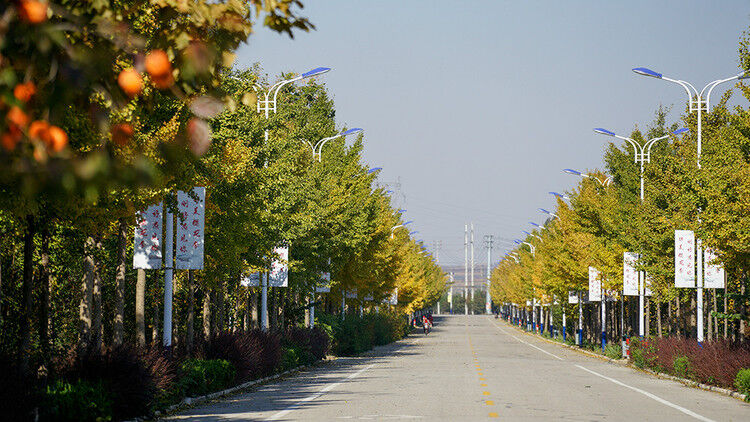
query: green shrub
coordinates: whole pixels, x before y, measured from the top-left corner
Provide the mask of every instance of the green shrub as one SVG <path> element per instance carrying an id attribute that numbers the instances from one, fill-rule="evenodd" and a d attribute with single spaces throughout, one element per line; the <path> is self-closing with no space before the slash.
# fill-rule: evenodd
<path id="1" fill-rule="evenodd" d="M 620 344 L 616 344 L 610 343 L 605 346 L 604 355 L 612 359 L 621 359 L 622 357 L 622 348 Z"/>
<path id="2" fill-rule="evenodd" d="M 750 368 L 746 368 L 738 371 L 735 380 L 734 384 L 738 391 L 746 395 L 745 400 L 746 401 L 750 402 Z"/>
<path id="3" fill-rule="evenodd" d="M 689 379 L 693 378 L 694 372 L 691 367 L 691 365 L 688 356 L 679 356 L 674 359 L 673 366 L 673 370 L 675 375 L 679 377 Z"/>
<path id="4" fill-rule="evenodd" d="M 300 365 L 300 352 L 298 348 L 292 347 L 282 347 L 281 370 L 288 370 L 296 367 Z"/>
<path id="5" fill-rule="evenodd" d="M 65 421 L 82 421 L 103 422 L 112 420 L 112 400 L 102 382 L 93 383 L 83 380 L 78 380 L 74 382 L 69 382 L 62 380 L 59 380 L 47 387 L 45 401 L 42 407 L 42 420 Z"/>
<path id="6" fill-rule="evenodd" d="M 212 360 L 192 359 L 187 359 L 180 367 L 180 376 L 178 382 L 180 391 L 183 396 L 192 397 L 198 396 L 213 392 L 222 390 L 232 385 L 236 375 L 236 371 L 232 364 L 226 360 L 216 359 Z"/>

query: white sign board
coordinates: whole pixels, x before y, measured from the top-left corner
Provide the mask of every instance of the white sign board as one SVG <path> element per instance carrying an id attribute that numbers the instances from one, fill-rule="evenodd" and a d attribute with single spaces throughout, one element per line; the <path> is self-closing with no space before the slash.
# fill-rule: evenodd
<path id="1" fill-rule="evenodd" d="M 346 290 L 346 296 L 344 296 L 348 299 L 356 299 L 357 297 L 357 289 Z"/>
<path id="2" fill-rule="evenodd" d="M 174 219 L 177 225 L 175 251 L 175 265 L 176 269 L 203 269 L 204 259 L 205 213 L 205 201 L 206 187 L 195 187 L 193 193 L 197 199 L 196 201 L 185 192 L 181 191 L 177 191 L 177 202 L 179 215 Z"/>
<path id="3" fill-rule="evenodd" d="M 364 301 L 374 301 L 374 298 L 372 294 L 368 294 L 364 296 Z"/>
<path id="4" fill-rule="evenodd" d="M 257 273 L 252 273 L 244 276 L 241 280 L 241 285 L 245 286 L 246 287 L 256 287 L 260 286 L 260 280 L 261 276 L 260 273 L 255 272 Z"/>
<path id="5" fill-rule="evenodd" d="M 675 230 L 675 287 L 690 288 L 696 287 L 695 266 L 695 242 L 694 233 L 689 230 Z"/>
<path id="6" fill-rule="evenodd" d="M 271 270 L 269 274 L 269 286 L 276 287 L 288 287 L 288 267 L 289 249 L 286 247 L 281 247 L 274 249 L 279 258 L 272 261 Z"/>
<path id="7" fill-rule="evenodd" d="M 161 268 L 162 262 L 162 224 L 163 202 L 149 206 L 145 211 L 136 212 L 136 224 L 134 238 L 134 245 L 133 268 L 138 269 L 157 269 Z"/>
<path id="8" fill-rule="evenodd" d="M 391 295 L 389 304 L 394 306 L 398 305 L 398 288 L 395 288 Z"/>
<path id="9" fill-rule="evenodd" d="M 713 250 L 706 248 L 704 258 L 705 267 L 704 272 L 704 288 L 725 288 L 724 279 L 725 281 L 725 272 L 722 264 L 718 261 L 717 256 Z"/>
<path id="10" fill-rule="evenodd" d="M 315 289 L 316 294 L 317 293 L 329 293 L 330 291 L 330 286 L 331 276 L 329 272 L 321 272 L 321 279 L 317 285 Z"/>
<path id="11" fill-rule="evenodd" d="M 600 272 L 596 268 L 589 266 L 588 270 L 589 286 L 589 291 L 588 300 L 592 302 L 596 302 L 601 301 L 601 279 Z"/>
<path id="12" fill-rule="evenodd" d="M 571 304 L 577 304 L 579 300 L 578 296 L 578 292 L 574 290 L 570 290 L 568 294 L 568 303 Z"/>
<path id="13" fill-rule="evenodd" d="M 636 271 L 634 266 L 638 259 L 638 254 L 630 252 L 625 252 L 623 255 L 623 291 L 625 296 L 639 296 L 639 281 L 638 272 Z"/>

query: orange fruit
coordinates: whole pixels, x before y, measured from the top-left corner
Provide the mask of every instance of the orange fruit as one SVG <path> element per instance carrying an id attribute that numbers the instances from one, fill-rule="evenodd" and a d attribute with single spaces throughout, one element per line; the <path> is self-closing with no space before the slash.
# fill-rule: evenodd
<path id="1" fill-rule="evenodd" d="M 38 120 L 31 123 L 29 127 L 28 133 L 31 138 L 39 139 L 45 141 L 45 143 L 49 143 L 49 125 L 46 121 Z"/>
<path id="2" fill-rule="evenodd" d="M 141 76 L 136 70 L 132 68 L 128 68 L 120 72 L 118 76 L 118 83 L 123 92 L 130 97 L 133 97 L 137 95 L 142 91 L 143 85 L 143 81 Z"/>
<path id="3" fill-rule="evenodd" d="M 150 74 L 152 78 L 161 78 L 171 74 L 172 69 L 171 64 L 167 55 L 163 50 L 158 49 L 150 52 L 145 59 L 145 65 L 146 71 Z"/>
<path id="4" fill-rule="evenodd" d="M 17 128 L 11 127 L 8 132 L 3 133 L 0 137 L 0 143 L 6 150 L 10 151 L 14 150 L 17 144 L 21 137 L 21 132 Z"/>
<path id="5" fill-rule="evenodd" d="M 134 131 L 131 125 L 127 123 L 121 123 L 113 126 L 111 130 L 112 140 L 116 145 L 122 146 L 126 145 L 133 136 Z"/>
<path id="6" fill-rule="evenodd" d="M 66 133 L 60 128 L 56 126 L 50 126 L 47 132 L 50 140 L 49 144 L 54 152 L 58 152 L 62 150 L 68 143 L 68 137 Z"/>
<path id="7" fill-rule="evenodd" d="M 34 0 L 18 0 L 17 9 L 21 19 L 30 24 L 38 24 L 44 22 L 47 18 L 48 3 L 46 1 Z"/>
<path id="8" fill-rule="evenodd" d="M 174 79 L 171 73 L 165 74 L 167 75 L 152 78 L 152 82 L 154 86 L 158 89 L 163 90 L 167 89 L 174 84 Z"/>
<path id="9" fill-rule="evenodd" d="M 12 106 L 6 115 L 6 120 L 10 125 L 14 125 L 19 128 L 25 128 L 29 123 L 29 118 L 27 114 L 17 106 Z"/>
<path id="10" fill-rule="evenodd" d="M 29 82 L 17 84 L 14 88 L 14 94 L 15 98 L 22 102 L 27 102 L 34 96 L 36 92 L 36 88 L 33 82 L 29 81 Z"/>

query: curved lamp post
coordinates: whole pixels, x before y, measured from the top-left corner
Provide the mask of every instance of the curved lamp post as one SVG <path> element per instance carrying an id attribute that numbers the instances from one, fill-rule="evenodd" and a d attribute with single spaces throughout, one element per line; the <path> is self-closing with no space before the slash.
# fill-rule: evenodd
<path id="1" fill-rule="evenodd" d="M 688 97 L 689 107 L 690 112 L 697 111 L 697 167 L 701 169 L 702 135 L 702 112 L 710 112 L 710 99 L 711 93 L 718 85 L 729 81 L 743 79 L 750 77 L 746 70 L 736 75 L 726 78 L 713 81 L 709 83 L 699 92 L 692 84 L 685 81 L 669 78 L 660 73 L 644 67 L 639 67 L 631 70 L 637 74 L 667 81 L 680 85 L 685 91 Z M 703 252 L 701 239 L 696 239 L 697 267 L 696 288 L 697 286 L 697 304 L 696 308 L 697 318 L 697 342 L 702 343 L 704 339 L 703 324 Z"/>
<path id="2" fill-rule="evenodd" d="M 412 223 L 413 221 L 414 220 L 410 220 L 406 222 L 405 223 L 394 226 L 391 229 L 391 239 L 393 239 L 395 230 L 399 228 L 404 227 Z"/>
<path id="3" fill-rule="evenodd" d="M 537 209 L 542 213 L 546 214 L 554 218 L 558 218 L 559 220 L 559 216 L 558 215 L 547 210 L 542 208 Z"/>
<path id="4" fill-rule="evenodd" d="M 601 178 L 588 174 L 577 171 L 573 169 L 563 169 L 563 172 L 573 175 L 579 176 L 583 178 L 590 178 L 595 180 L 599 182 L 603 186 L 607 186 L 611 185 L 612 181 L 612 177 L 610 176 L 606 177 L 603 181 Z"/>
<path id="5" fill-rule="evenodd" d="M 345 137 L 357 133 L 364 131 L 362 128 L 352 128 L 330 137 L 324 138 L 318 141 L 314 144 L 308 141 L 304 141 L 308 147 L 310 147 L 313 157 L 313 161 L 317 155 L 319 163 L 322 159 L 322 148 L 327 142 L 341 137 Z M 381 168 L 375 168 L 379 170 L 383 168 Z M 368 174 L 372 172 L 373 168 Z"/>

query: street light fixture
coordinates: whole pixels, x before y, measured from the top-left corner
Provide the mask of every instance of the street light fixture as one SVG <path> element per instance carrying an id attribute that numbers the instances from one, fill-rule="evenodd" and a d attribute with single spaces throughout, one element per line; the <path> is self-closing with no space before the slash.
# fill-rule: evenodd
<path id="1" fill-rule="evenodd" d="M 538 208 L 538 210 L 542 213 L 552 216 L 554 218 L 558 218 L 559 220 L 559 216 L 558 215 L 547 210 L 542 208 Z"/>
<path id="2" fill-rule="evenodd" d="M 542 239 L 541 237 L 535 234 L 529 232 L 525 230 L 522 230 L 522 232 L 526 234 L 528 236 L 535 237 L 541 241 Z"/>
<path id="3" fill-rule="evenodd" d="M 579 176 L 583 178 L 591 178 L 599 182 L 603 186 L 609 186 L 612 182 L 612 177 L 610 176 L 606 177 L 603 181 L 601 178 L 594 176 L 590 174 L 582 173 L 573 169 L 563 169 L 564 172 L 573 175 Z"/>
<path id="4" fill-rule="evenodd" d="M 647 141 L 642 145 L 631 138 L 621 136 L 611 131 L 601 128 L 595 128 L 594 132 L 608 136 L 614 137 L 628 142 L 634 147 L 634 161 L 640 164 L 640 198 L 642 203 L 644 199 L 644 163 L 650 163 L 650 155 L 652 146 L 655 142 L 669 138 L 670 135 L 679 135 L 688 131 L 690 129 L 684 128 L 678 129 L 667 135 L 651 139 Z"/>
<path id="5" fill-rule="evenodd" d="M 570 196 L 569 198 L 568 196 L 557 192 L 552 191 L 548 193 L 551 194 L 561 199 L 566 200 L 570 200 Z"/>
<path id="6" fill-rule="evenodd" d="M 404 227 L 412 223 L 414 221 L 412 220 L 406 222 L 405 223 L 394 226 L 391 229 L 391 239 L 393 239 L 395 230 L 399 228 Z"/>
<path id="7" fill-rule="evenodd" d="M 367 172 L 367 174 L 371 174 L 378 171 L 382 170 L 382 167 L 374 167 L 376 168 L 369 169 Z"/>
<path id="8" fill-rule="evenodd" d="M 514 242 L 520 246 L 523 244 L 528 245 L 533 256 L 534 254 L 535 256 L 535 249 L 534 245 L 528 242 L 523 241 L 519 239 L 514 240 Z"/>
<path id="9" fill-rule="evenodd" d="M 631 70 L 637 74 L 667 81 L 680 85 L 687 92 L 690 112 L 697 111 L 697 167 L 701 169 L 702 135 L 702 112 L 710 112 L 710 100 L 711 92 L 720 84 L 730 81 L 744 79 L 750 77 L 747 70 L 728 78 L 715 80 L 709 83 L 699 92 L 692 84 L 682 80 L 678 80 L 666 77 L 662 74 L 644 67 L 639 67 Z M 698 268 L 696 280 L 697 293 L 697 304 L 696 308 L 697 318 L 697 342 L 702 343 L 704 338 L 703 325 L 703 258 L 702 239 L 697 239 L 696 245 L 697 261 L 696 263 Z"/>
<path id="10" fill-rule="evenodd" d="M 539 225 L 539 224 L 532 222 L 530 222 L 528 223 L 535 227 L 541 230 L 543 230 L 547 228 L 543 225 Z"/>
<path id="11" fill-rule="evenodd" d="M 357 133 L 364 131 L 362 128 L 352 128 L 333 136 L 321 139 L 317 143 L 313 144 L 308 141 L 304 141 L 306 145 L 310 147 L 313 155 L 313 161 L 317 155 L 319 163 L 322 159 L 322 148 L 328 141 L 342 137 L 345 137 Z M 383 169 L 378 167 L 370 170 L 368 174 L 374 171 L 381 170 Z M 387 193 L 392 193 L 392 191 L 387 191 Z"/>

